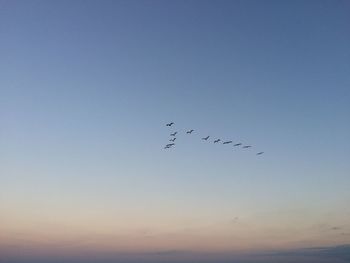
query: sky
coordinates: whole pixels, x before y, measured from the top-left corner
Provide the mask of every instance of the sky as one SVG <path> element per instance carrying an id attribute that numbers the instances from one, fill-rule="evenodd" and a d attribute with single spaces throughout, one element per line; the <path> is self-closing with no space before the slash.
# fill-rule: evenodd
<path id="1" fill-rule="evenodd" d="M 350 5 L 348 1 L 256 1 L 125 1 L 18 1 L 0 0 L 0 263 L 45 262 L 75 263 L 82 262 L 282 262 L 348 262 L 350 255 L 350 162 Z M 252 145 L 249 149 L 213 143 L 214 138 Z M 162 149 L 174 131 L 178 132 L 176 145 L 170 149 Z M 191 135 L 185 133 L 188 129 L 195 129 Z M 209 135 L 208 142 L 200 139 Z"/>

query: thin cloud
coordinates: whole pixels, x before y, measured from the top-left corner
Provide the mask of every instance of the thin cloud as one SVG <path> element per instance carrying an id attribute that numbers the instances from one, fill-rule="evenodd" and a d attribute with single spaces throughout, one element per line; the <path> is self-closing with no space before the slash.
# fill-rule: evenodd
<path id="1" fill-rule="evenodd" d="M 334 231 L 338 230 L 341 230 L 343 228 L 339 227 L 332 227 L 331 230 L 336 230 Z"/>
<path id="2" fill-rule="evenodd" d="M 160 250 L 162 251 L 158 251 L 147 253 L 149 255 L 168 256 L 174 256 L 188 254 L 192 252 L 185 250 Z"/>
<path id="3" fill-rule="evenodd" d="M 294 250 L 289 251 L 277 252 L 269 254 L 271 256 L 298 256 L 318 258 L 327 258 L 331 259 L 333 258 L 338 260 L 342 260 L 345 262 L 349 262 L 350 260 L 350 244 L 344 244 L 344 245 L 325 247 L 311 247 Z"/>

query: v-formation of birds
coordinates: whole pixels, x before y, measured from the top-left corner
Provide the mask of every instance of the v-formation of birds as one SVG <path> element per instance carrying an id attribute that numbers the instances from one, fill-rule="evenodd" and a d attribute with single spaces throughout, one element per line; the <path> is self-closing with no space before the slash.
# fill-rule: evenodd
<path id="1" fill-rule="evenodd" d="M 224 141 L 218 138 L 217 137 L 214 141 L 213 139 L 213 143 L 221 143 L 225 145 L 228 144 L 233 144 L 234 147 L 240 147 L 244 149 L 247 149 L 253 147 L 250 145 L 244 145 L 241 143 L 235 143 L 234 145 L 232 140 Z M 165 149 L 169 149 L 174 147 L 175 146 L 175 142 L 177 138 L 176 135 L 179 133 L 176 131 L 172 133 L 170 133 L 171 139 L 168 140 L 172 143 L 165 144 L 167 145 L 163 148 Z M 209 141 L 210 137 L 209 134 L 208 136 L 201 138 L 201 139 L 205 141 Z M 171 122 L 166 124 L 167 127 L 170 127 L 174 125 L 174 122 Z M 189 135 L 191 134 L 195 131 L 192 129 L 185 132 Z M 262 152 L 257 152 L 256 155 L 261 155 L 265 152 L 260 151 Z"/>

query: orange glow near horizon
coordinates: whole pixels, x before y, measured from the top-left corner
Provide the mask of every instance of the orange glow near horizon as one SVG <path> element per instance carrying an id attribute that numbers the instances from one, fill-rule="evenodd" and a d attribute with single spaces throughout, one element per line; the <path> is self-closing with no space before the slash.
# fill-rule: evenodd
<path id="1" fill-rule="evenodd" d="M 321 246 L 341 244 L 347 241 L 348 236 L 334 236 L 331 231 L 320 231 L 321 226 L 299 225 L 298 227 L 283 223 L 283 227 L 279 227 L 277 222 L 256 222 L 250 218 L 239 218 L 228 220 L 223 220 L 212 223 L 195 224 L 188 219 L 180 218 L 173 220 L 165 216 L 157 218 L 153 216 L 135 217 L 119 217 L 115 214 L 101 215 L 86 214 L 72 213 L 68 216 L 46 218 L 44 213 L 36 212 L 31 215 L 18 212 L 12 214 L 8 211 L 2 219 L 0 230 L 1 234 L 0 245 L 4 254 L 15 253 L 19 248 L 24 254 L 45 255 L 84 255 L 88 253 L 102 254 L 109 253 L 151 253 L 155 251 L 190 251 L 198 253 L 243 253 L 277 249 L 289 249 L 312 246 Z"/>

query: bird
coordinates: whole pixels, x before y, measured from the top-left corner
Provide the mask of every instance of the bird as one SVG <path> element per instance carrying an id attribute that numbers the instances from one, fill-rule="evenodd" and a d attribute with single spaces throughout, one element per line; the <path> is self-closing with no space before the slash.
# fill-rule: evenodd
<path id="1" fill-rule="evenodd" d="M 167 144 L 164 148 L 164 149 L 168 149 L 172 147 L 174 144 L 173 143 L 171 144 Z"/>
<path id="2" fill-rule="evenodd" d="M 173 132 L 175 133 L 171 133 L 170 136 L 176 136 L 177 132 Z"/>
<path id="3" fill-rule="evenodd" d="M 261 155 L 265 152 L 259 152 L 255 155 Z"/>
<path id="4" fill-rule="evenodd" d="M 190 130 L 185 133 L 190 134 L 195 130 L 192 129 Z"/>
<path id="5" fill-rule="evenodd" d="M 208 140 L 210 136 L 208 136 L 203 138 L 201 139 L 203 140 Z"/>
<path id="6" fill-rule="evenodd" d="M 248 145 L 246 146 L 241 147 L 244 148 L 249 148 L 253 146 Z"/>
<path id="7" fill-rule="evenodd" d="M 174 142 L 176 139 L 176 137 L 173 137 L 175 138 L 168 140 Z"/>
<path id="8" fill-rule="evenodd" d="M 223 144 L 229 144 L 233 142 L 231 141 L 227 141 L 223 142 Z"/>
<path id="9" fill-rule="evenodd" d="M 166 126 L 170 126 L 169 127 L 173 125 L 175 123 L 173 122 L 169 122 L 171 123 L 167 123 Z"/>
<path id="10" fill-rule="evenodd" d="M 215 141 L 214 139 L 214 143 L 217 143 L 221 141 L 220 139 L 216 139 Z"/>
<path id="11" fill-rule="evenodd" d="M 234 147 L 242 145 L 242 143 L 238 143 L 233 145 L 236 146 Z"/>

